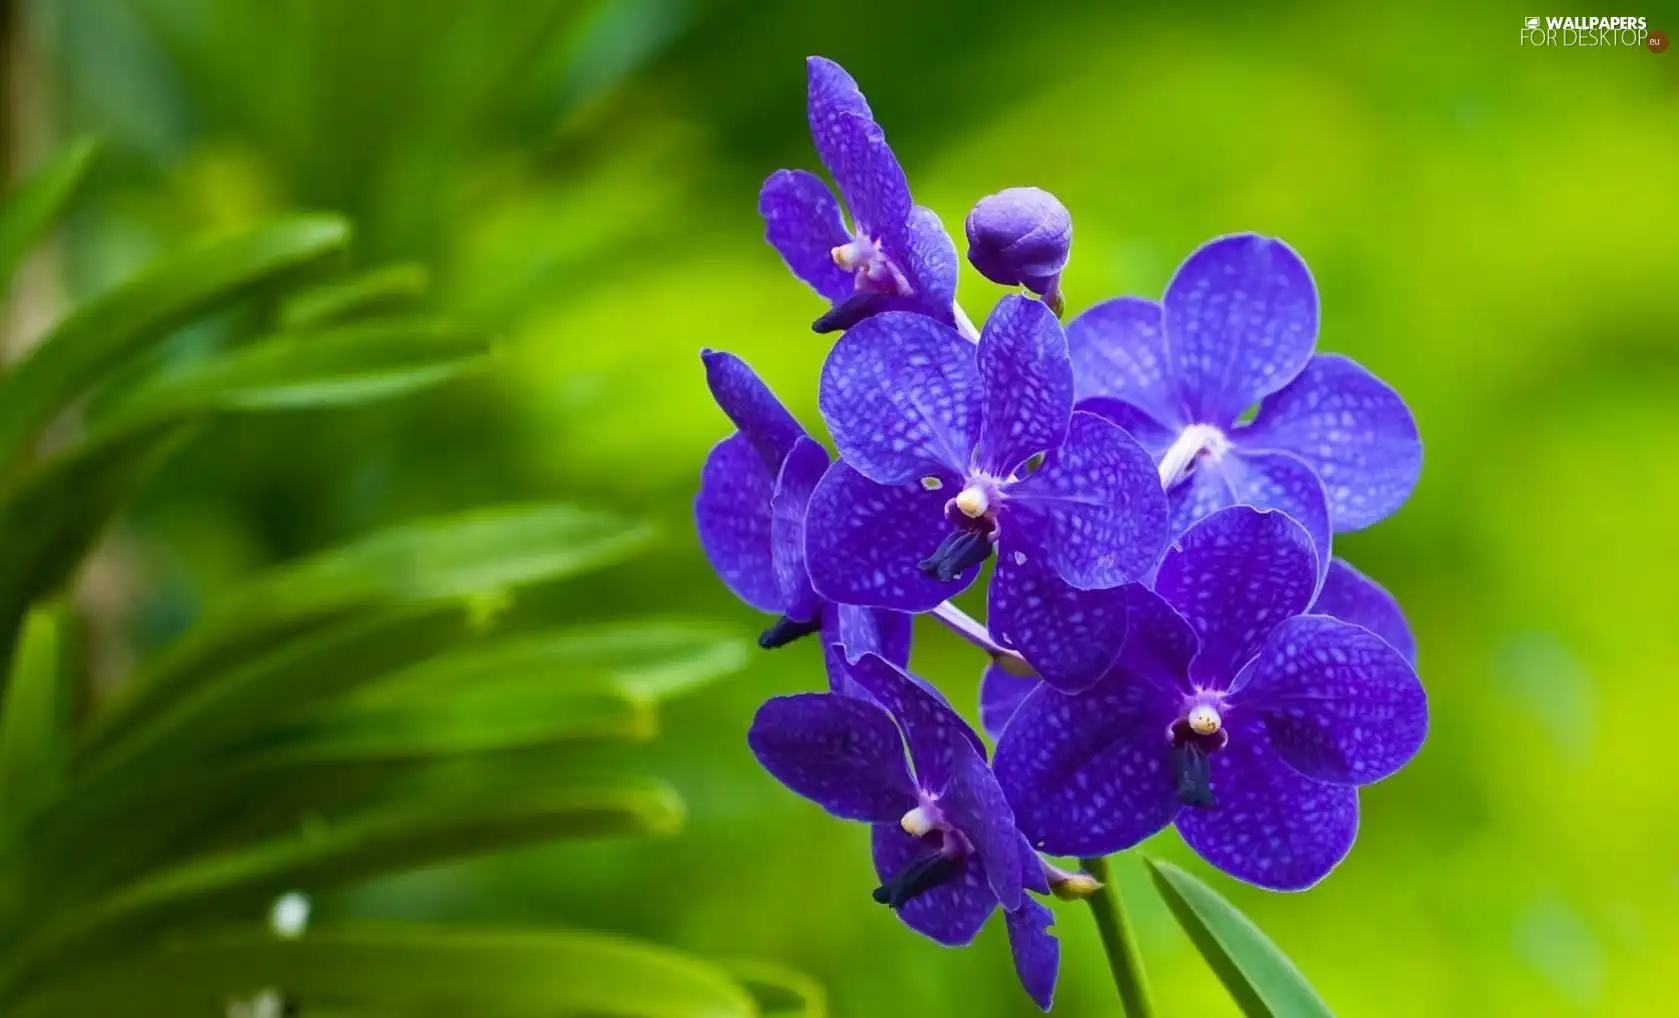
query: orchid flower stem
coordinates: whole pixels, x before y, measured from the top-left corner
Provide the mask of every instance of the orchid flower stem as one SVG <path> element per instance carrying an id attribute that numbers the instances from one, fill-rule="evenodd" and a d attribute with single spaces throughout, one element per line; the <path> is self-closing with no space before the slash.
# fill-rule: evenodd
<path id="1" fill-rule="evenodd" d="M 979 331 L 960 305 L 953 301 L 952 309 L 957 328 L 963 337 L 976 344 L 980 337 Z"/>
<path id="2" fill-rule="evenodd" d="M 1083 870 L 1102 884 L 1101 889 L 1087 899 L 1096 923 L 1116 986 L 1127 1018 L 1153 1018 L 1154 1012 L 1149 996 L 1139 946 L 1117 890 L 1112 880 L 1107 859 L 1102 857 L 1080 859 Z"/>
<path id="3" fill-rule="evenodd" d="M 1017 652 L 1003 647 L 991 637 L 986 627 L 951 602 L 947 600 L 930 611 L 932 616 L 965 640 L 984 651 L 1013 674 L 1026 675 L 1035 674 L 1024 658 Z"/>

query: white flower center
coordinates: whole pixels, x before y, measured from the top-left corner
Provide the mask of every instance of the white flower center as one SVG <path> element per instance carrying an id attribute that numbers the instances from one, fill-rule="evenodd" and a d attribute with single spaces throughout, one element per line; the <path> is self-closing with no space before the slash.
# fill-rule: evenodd
<path id="1" fill-rule="evenodd" d="M 978 484 L 972 484 L 959 493 L 954 500 L 959 511 L 970 518 L 978 518 L 984 515 L 990 508 L 990 498 L 985 486 Z"/>
<path id="2" fill-rule="evenodd" d="M 1159 462 L 1159 473 L 1163 487 L 1169 490 L 1185 477 L 1198 458 L 1204 454 L 1216 463 L 1229 449 L 1231 444 L 1220 429 L 1208 424 L 1196 424 L 1185 428 Z"/>
<path id="3" fill-rule="evenodd" d="M 1189 728 L 1198 735 L 1208 736 L 1218 733 L 1222 726 L 1222 720 L 1217 708 L 1207 704 L 1201 704 L 1192 708 L 1185 719 Z"/>
<path id="4" fill-rule="evenodd" d="M 940 819 L 932 809 L 925 804 L 917 806 L 904 814 L 901 820 L 902 829 L 907 833 L 916 838 L 924 837 L 938 827 Z"/>

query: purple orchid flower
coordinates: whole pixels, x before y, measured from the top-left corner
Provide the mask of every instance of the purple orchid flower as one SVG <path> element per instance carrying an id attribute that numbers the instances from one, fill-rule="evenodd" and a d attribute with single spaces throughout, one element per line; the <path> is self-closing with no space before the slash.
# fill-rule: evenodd
<path id="1" fill-rule="evenodd" d="M 1241 506 L 1219 510 L 1188 529 L 1160 566 L 1155 592 L 1129 587 L 1129 637 L 1117 665 L 1089 691 L 1070 697 L 1045 685 L 1031 692 L 1008 722 L 997 748 L 995 770 L 1023 831 L 1037 848 L 1053 854 L 1100 856 L 1133 846 L 1172 822 L 1198 854 L 1234 877 L 1275 890 L 1303 890 L 1326 876 L 1351 849 L 1358 823 L 1357 787 L 1394 774 L 1420 749 L 1428 724 L 1426 695 L 1413 668 L 1395 647 L 1362 626 L 1305 612 L 1317 587 L 1315 555 L 1309 535 L 1286 514 Z"/>
<path id="2" fill-rule="evenodd" d="M 994 549 L 1000 554 L 987 617 L 994 635 L 1025 655 L 1046 678 L 1074 686 L 1094 680 L 1118 652 L 1124 621 L 1103 612 L 1088 591 L 1120 585 L 1150 569 L 1165 541 L 1166 508 L 1153 461 L 1122 429 L 1095 415 L 1073 412 L 1071 371 L 1063 332 L 1050 310 L 1037 301 L 1011 294 L 998 303 L 975 346 L 949 327 L 919 315 L 886 312 L 855 326 L 835 344 L 823 368 L 819 402 L 840 456 L 812 493 L 805 532 L 810 578 L 817 593 L 834 601 L 914 612 L 929 610 L 969 586 Z"/>
<path id="3" fill-rule="evenodd" d="M 848 228 L 832 192 L 818 176 L 802 170 L 778 170 L 767 179 L 760 192 L 759 210 L 766 223 L 766 238 L 796 275 L 830 302 L 832 307 L 812 324 L 818 334 L 846 329 L 871 315 L 887 310 L 915 311 L 952 325 L 958 266 L 955 245 L 934 212 L 913 204 L 905 175 L 853 78 L 837 63 L 814 55 L 807 60 L 809 125 L 818 155 L 834 180 L 851 220 Z"/>
<path id="4" fill-rule="evenodd" d="M 1067 332 L 1081 408 L 1100 413 L 1124 427 L 1155 456 L 1171 501 L 1174 535 L 1217 508 L 1237 504 L 1284 510 L 1307 529 L 1319 551 L 1321 569 L 1328 568 L 1332 533 L 1364 528 L 1395 511 L 1411 493 L 1420 472 L 1421 446 L 1414 420 L 1399 394 L 1353 361 L 1337 355 L 1313 355 L 1319 321 L 1318 291 L 1302 259 L 1281 241 L 1252 234 L 1218 238 L 1200 247 L 1177 269 L 1160 303 L 1128 296 L 1098 304 L 1069 323 Z M 1257 416 L 1244 424 L 1243 415 L 1257 403 Z"/>
<path id="5" fill-rule="evenodd" d="M 1048 893 L 1049 886 L 1040 861 L 1015 826 L 1014 814 L 976 745 L 977 737 L 954 711 L 896 665 L 868 652 L 849 665 L 854 680 L 874 702 L 822 692 L 772 698 L 760 708 L 748 733 L 748 744 L 764 767 L 784 785 L 838 817 L 872 824 L 873 860 L 881 883 L 873 898 L 891 907 L 905 924 L 942 945 L 959 947 L 970 943 L 1000 904 L 1005 911 L 1010 939 L 1021 981 L 1040 1008 L 1049 1009 L 1058 970 L 1060 945 L 1048 932 L 1053 915 L 1024 892 Z M 906 743 L 912 769 L 905 766 Z"/>
<path id="6" fill-rule="evenodd" d="M 1006 286 L 1023 286 L 1041 297 L 1059 318 L 1064 308 L 1059 279 L 1070 258 L 1072 227 L 1070 212 L 1051 193 L 1035 187 L 1013 187 L 982 198 L 971 211 L 964 224 L 968 242 L 967 260 L 987 279 Z"/>
<path id="7" fill-rule="evenodd" d="M 1390 644 L 1415 667 L 1417 645 L 1398 601 L 1386 590 L 1341 558 L 1334 558 L 1309 613 L 1325 615 L 1366 628 Z M 982 674 L 979 689 L 979 710 L 982 729 L 995 741 L 1028 695 L 1043 682 L 1038 674 L 1022 671 L 1006 661 L 991 661 Z M 1126 598 L 1127 608 L 1123 613 L 1108 609 L 1109 617 L 1118 616 L 1128 623 L 1130 606 L 1137 605 L 1139 611 L 1146 611 L 1155 597 L 1141 585 L 1129 585 L 1102 594 L 1115 594 Z"/>
<path id="8" fill-rule="evenodd" d="M 828 467 L 828 454 L 806 432 L 745 362 L 730 353 L 706 350 L 701 353 L 713 397 L 739 430 L 717 444 L 707 457 L 694 509 L 701 546 L 723 582 L 748 605 L 779 616 L 758 640 L 765 649 L 780 647 L 799 637 L 820 631 L 836 691 L 849 693 L 847 673 L 832 657 L 832 647 L 842 644 L 855 652 L 875 651 L 900 664 L 908 661 L 911 621 L 907 614 L 828 602 L 813 592 L 804 557 L 804 517 L 811 492 Z"/>

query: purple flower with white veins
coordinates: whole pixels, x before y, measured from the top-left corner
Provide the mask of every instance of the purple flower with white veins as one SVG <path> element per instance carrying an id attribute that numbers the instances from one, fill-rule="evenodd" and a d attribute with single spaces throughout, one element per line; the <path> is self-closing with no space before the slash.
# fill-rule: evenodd
<path id="1" fill-rule="evenodd" d="M 854 679 L 875 701 L 812 692 L 774 698 L 760 708 L 748 733 L 748 743 L 763 766 L 784 785 L 838 817 L 872 824 L 873 857 L 880 882 L 873 898 L 893 909 L 906 925 L 945 946 L 966 946 L 1001 903 L 1021 980 L 1039 1006 L 1048 1010 L 1058 969 L 1059 945 L 1047 931 L 1051 913 L 1024 892 L 1049 893 L 1042 864 L 1016 828 L 1013 813 L 976 745 L 978 739 L 957 714 L 905 672 L 873 653 L 861 655 L 849 666 Z M 906 743 L 911 767 L 905 767 Z"/>
<path id="2" fill-rule="evenodd" d="M 919 312 L 952 325 L 958 266 L 955 246 L 934 212 L 913 203 L 904 173 L 854 80 L 837 64 L 819 56 L 807 59 L 809 125 L 817 152 L 836 184 L 852 223 L 848 227 L 833 193 L 819 177 L 802 170 L 780 170 L 768 177 L 760 193 L 759 210 L 766 223 L 766 238 L 796 275 L 832 303 L 832 308 L 813 323 L 813 330 L 822 333 L 846 329 L 873 314 L 892 309 Z"/>
<path id="3" fill-rule="evenodd" d="M 1128 640 L 1116 666 L 1095 687 L 1072 697 L 1044 685 L 1030 693 L 1005 726 L 994 767 L 1022 830 L 1036 847 L 1052 854 L 1094 856 L 1123 851 L 1173 822 L 1188 844 L 1211 863 L 1239 879 L 1275 890 L 1303 890 L 1324 877 L 1349 852 L 1358 828 L 1357 788 L 1398 771 L 1419 750 L 1427 730 L 1427 699 L 1414 670 L 1399 652 L 1367 628 L 1322 615 L 1299 614 L 1311 604 L 1316 583 L 1316 559 L 1306 531 L 1283 513 L 1242 507 L 1222 508 L 1190 528 L 1166 555 L 1153 593 L 1132 586 Z"/>
<path id="4" fill-rule="evenodd" d="M 804 516 L 810 494 L 828 466 L 828 454 L 804 430 L 744 361 L 730 353 L 709 350 L 701 352 L 713 396 L 739 430 L 717 444 L 707 457 L 695 506 L 696 525 L 703 550 L 725 584 L 747 604 L 780 617 L 759 638 L 766 650 L 821 630 L 826 653 L 841 642 L 855 652 L 874 650 L 900 663 L 908 660 L 911 622 L 905 614 L 826 602 L 812 591 L 804 560 Z M 829 670 L 838 691 L 847 692 L 844 672 L 830 656 Z"/>
<path id="5" fill-rule="evenodd" d="M 1421 447 L 1414 419 L 1397 393 L 1363 368 L 1341 355 L 1313 355 L 1320 320 L 1316 287 L 1301 258 L 1279 240 L 1243 233 L 1217 239 L 1200 247 L 1177 269 L 1161 302 L 1128 297 L 1103 302 L 1077 317 L 1066 329 L 1081 408 L 1104 415 L 1129 430 L 1157 459 L 1163 483 L 1171 495 L 1173 534 L 1222 506 L 1241 504 L 1284 510 L 1309 531 L 1320 555 L 1320 571 L 1328 569 L 1332 533 L 1361 529 L 1389 515 L 1409 496 L 1420 471 Z M 1241 419 L 1256 402 L 1259 410 L 1250 423 Z"/>
<path id="6" fill-rule="evenodd" d="M 819 402 L 840 456 L 812 493 L 805 531 L 807 560 L 814 590 L 831 600 L 913 612 L 929 610 L 967 587 L 995 548 L 1000 555 L 987 619 L 993 634 L 1024 654 L 1045 677 L 1074 686 L 1094 680 L 1117 652 L 1124 624 L 1085 604 L 1090 590 L 1116 586 L 1144 573 L 1156 560 L 1165 538 L 1165 501 L 1152 460 L 1122 429 L 1094 415 L 1073 412 L 1071 372 L 1061 328 L 1048 308 L 1036 301 L 1013 295 L 1002 298 L 975 346 L 949 327 L 919 315 L 886 312 L 855 326 L 835 344 L 823 368 Z"/>

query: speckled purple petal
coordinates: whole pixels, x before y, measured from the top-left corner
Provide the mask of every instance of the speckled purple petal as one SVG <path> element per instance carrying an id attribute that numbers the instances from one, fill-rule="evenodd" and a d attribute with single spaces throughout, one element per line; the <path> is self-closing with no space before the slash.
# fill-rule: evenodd
<path id="1" fill-rule="evenodd" d="M 1318 477 L 1304 462 L 1287 453 L 1231 450 L 1216 461 L 1204 460 L 1196 466 L 1191 476 L 1168 493 L 1171 507 L 1171 532 L 1177 536 L 1216 510 L 1235 504 L 1283 511 L 1303 527 L 1312 538 L 1321 580 L 1330 562 L 1333 535 L 1327 499 Z"/>
<path id="2" fill-rule="evenodd" d="M 1181 265 L 1169 283 L 1164 297 L 1164 326 L 1182 396 L 1192 421 L 1227 428 L 1252 404 L 1289 383 L 1310 358 L 1318 330 L 1318 300 L 1315 284 L 1300 256 L 1279 240 L 1250 233 L 1219 238 L 1200 247 Z"/>
<path id="3" fill-rule="evenodd" d="M 1428 729 L 1427 696 L 1413 668 L 1390 644 L 1365 628 L 1320 614 L 1289 618 L 1272 631 L 1240 688 L 1232 695 L 1232 705 L 1263 714 L 1275 751 L 1283 760 L 1306 776 L 1329 783 L 1363 785 L 1383 779 L 1403 767 L 1420 750 Z"/>
<path id="4" fill-rule="evenodd" d="M 918 787 L 935 796 L 943 794 L 951 786 L 954 776 L 968 756 L 979 754 L 975 747 L 981 745 L 977 735 L 941 696 L 931 691 L 902 669 L 873 654 L 864 654 L 849 665 L 853 679 L 893 716 L 904 733 Z"/>
<path id="5" fill-rule="evenodd" d="M 959 263 L 955 244 L 939 218 L 931 209 L 915 205 L 901 228 L 883 227 L 879 241 L 889 257 L 905 277 L 914 293 L 903 301 L 904 308 L 932 317 L 944 324 L 954 327 L 953 304 L 957 287 Z"/>
<path id="6" fill-rule="evenodd" d="M 901 228 L 910 215 L 912 204 L 909 188 L 902 168 L 886 141 L 883 130 L 871 120 L 843 113 L 833 121 L 829 134 L 833 151 L 824 154 L 824 161 L 833 177 L 852 220 L 855 233 L 878 238 L 889 231 Z"/>
<path id="7" fill-rule="evenodd" d="M 768 477 L 773 479 L 779 474 L 784 460 L 798 439 L 807 433 L 767 386 L 741 358 L 725 351 L 703 349 L 701 355 L 707 377 L 707 384 L 716 402 L 758 454 Z"/>
<path id="8" fill-rule="evenodd" d="M 1005 913 L 1007 933 L 1015 966 L 1023 987 L 1036 1005 L 1045 1013 L 1051 1010 L 1059 971 L 1060 947 L 1058 939 L 1048 931 L 1055 921 L 1052 911 L 1029 897 L 1019 909 Z"/>
<path id="9" fill-rule="evenodd" d="M 1257 722 L 1234 729 L 1227 747 L 1212 758 L 1211 787 L 1216 803 L 1213 807 L 1184 809 L 1177 817 L 1177 828 L 1187 843 L 1210 863 L 1234 877 L 1265 888 L 1282 891 L 1304 890 L 1321 880 L 1348 854 L 1355 839 L 1358 825 L 1357 791 L 1351 786 L 1326 784 L 1308 779 L 1285 764 L 1269 746 L 1263 725 Z"/>
<path id="10" fill-rule="evenodd" d="M 974 347 L 953 330 L 919 314 L 886 311 L 859 323 L 839 339 L 823 365 L 818 402 L 840 456 L 866 477 L 883 484 L 904 483 L 947 470 L 961 477 L 967 474 L 979 432 L 982 392 Z"/>
<path id="11" fill-rule="evenodd" d="M 1075 402 L 1075 410 L 1090 413 L 1110 421 L 1129 433 L 1149 454 L 1157 462 L 1163 457 L 1178 436 L 1178 432 L 1167 427 L 1139 408 L 1123 400 L 1107 397 L 1088 397 Z"/>
<path id="12" fill-rule="evenodd" d="M 1014 811 L 1017 824 L 1035 848 L 1052 855 L 1106 855 L 1133 846 L 1169 824 L 1179 808 L 1170 760 L 1169 727 L 1176 718 L 1179 698 L 1116 671 L 1092 689 L 1072 697 L 1044 685 L 1029 695 L 1004 730 L 995 753 L 994 771 Z"/>
<path id="13" fill-rule="evenodd" d="M 1238 506 L 1219 510 L 1190 528 L 1166 554 L 1156 581 L 1156 591 L 1192 626 L 1200 641 L 1199 651 L 1191 666 L 1191 679 L 1200 688 L 1227 689 L 1276 624 L 1307 609 L 1316 589 L 1316 560 L 1308 533 L 1284 513 Z"/>
<path id="14" fill-rule="evenodd" d="M 969 839 L 979 855 L 989 886 L 1005 909 L 1018 908 L 1023 898 L 1021 839 L 1011 807 L 991 771 L 966 739 L 946 734 L 941 738 L 953 738 L 958 747 L 953 757 L 952 778 L 938 805 L 951 823 Z"/>
<path id="15" fill-rule="evenodd" d="M 884 486 L 867 479 L 842 460 L 831 465 L 811 497 L 805 525 L 806 563 L 814 590 L 823 597 L 838 602 L 911 612 L 927 611 L 970 586 L 981 569 L 977 565 L 951 582 L 942 582 L 922 572 L 917 565 L 935 550 L 950 530 L 944 516 L 944 505 L 956 487 L 954 478 L 946 477 L 940 490 L 928 491 L 918 482 Z"/>
<path id="16" fill-rule="evenodd" d="M 1047 895 L 1052 892 L 1044 866 L 1044 862 L 1023 835 L 1016 830 L 1016 837 L 1019 847 L 1022 885 L 1025 890 Z"/>
<path id="17" fill-rule="evenodd" d="M 1146 682 L 1169 696 L 1187 695 L 1193 692 L 1189 670 L 1199 648 L 1199 640 L 1193 628 L 1164 598 L 1141 583 L 1125 585 L 1127 604 L 1127 638 L 1115 667 L 1134 680 Z"/>
<path id="18" fill-rule="evenodd" d="M 994 661 L 984 670 L 979 689 L 979 711 L 982 728 L 994 741 L 1000 738 L 1005 726 L 1028 695 L 1041 684 L 1041 680 L 1033 676 L 1016 675 Z"/>
<path id="19" fill-rule="evenodd" d="M 866 653 L 874 653 L 901 667 L 908 667 L 914 616 L 899 612 L 830 602 L 825 602 L 822 609 L 822 638 L 831 691 L 838 694 L 871 699 L 850 677 L 846 659 L 840 656 L 838 647 L 843 646 L 850 659 L 854 660 Z"/>
<path id="20" fill-rule="evenodd" d="M 1298 455 L 1319 474 L 1327 492 L 1337 532 L 1359 530 L 1388 516 L 1408 498 L 1420 475 L 1422 448 L 1415 420 L 1397 392 L 1352 360 L 1336 355 L 1317 355 L 1293 382 L 1265 400 L 1254 422 L 1239 437 L 1244 446 L 1281 449 Z"/>
<path id="21" fill-rule="evenodd" d="M 818 56 L 807 57 L 807 116 L 815 148 L 825 165 L 832 165 L 835 151 L 844 141 L 834 133 L 841 117 L 854 116 L 872 120 L 874 115 L 855 81 L 837 62 Z"/>
<path id="22" fill-rule="evenodd" d="M 986 321 L 976 351 L 983 388 L 982 424 L 976 457 L 980 469 L 997 477 L 1008 477 L 1031 456 L 1057 448 L 1065 441 L 1072 413 L 1072 371 L 1062 330 L 1052 311 L 1042 303 L 1016 294 L 1003 297 Z"/>
<path id="23" fill-rule="evenodd" d="M 874 704 L 829 693 L 806 693 L 773 698 L 758 709 L 748 733 L 748 744 L 764 768 L 795 793 L 813 801 L 837 817 L 874 823 L 897 823 L 917 802 L 915 787 L 905 766 L 902 738 L 889 716 Z"/>
<path id="24" fill-rule="evenodd" d="M 749 442 L 738 432 L 716 444 L 706 458 L 694 511 L 699 540 L 709 562 L 729 589 L 748 604 L 762 611 L 780 614 L 783 604 L 777 580 L 772 549 L 770 506 L 773 481 Z"/>
<path id="25" fill-rule="evenodd" d="M 1074 370 L 1076 398 L 1111 397 L 1130 403 L 1160 425 L 1175 434 L 1191 423 L 1180 395 L 1163 326 L 1160 304 L 1137 297 L 1121 297 L 1097 304 L 1067 323 L 1066 335 Z"/>
<path id="26" fill-rule="evenodd" d="M 1126 639 L 1126 595 L 1123 587 L 1089 590 L 1070 587 L 1049 565 L 1047 556 L 1028 540 L 1006 536 L 998 547 L 998 563 L 988 591 L 987 625 L 995 639 L 1024 655 L 1043 679 L 1064 692 L 1078 692 L 1094 684 L 1116 660 Z"/>
<path id="27" fill-rule="evenodd" d="M 783 169 L 768 177 L 760 191 L 758 210 L 765 222 L 765 238 L 776 250 L 793 273 L 829 301 L 838 302 L 851 295 L 854 287 L 854 275 L 836 264 L 832 255 L 833 248 L 848 243 L 852 238 L 844 223 L 839 206 L 827 184 L 808 171 Z"/>
<path id="28" fill-rule="evenodd" d="M 1401 606 L 1389 592 L 1343 559 L 1335 558 L 1330 565 L 1327 576 L 1311 609 L 1313 613 L 1327 615 L 1364 627 L 1384 639 L 1415 666 L 1416 660 L 1415 641 Z"/>
<path id="29" fill-rule="evenodd" d="M 1153 460 L 1130 436 L 1112 423 L 1090 414 L 1074 413 L 1066 442 L 1051 454 L 1040 469 L 1008 489 L 1009 500 L 1000 516 L 1002 528 L 1019 527 L 1044 549 L 1051 567 L 1067 582 L 1081 588 L 1117 586 L 1147 571 L 1157 560 L 1166 535 L 1166 501 Z"/>
<path id="30" fill-rule="evenodd" d="M 951 881 L 913 899 L 897 911 L 899 918 L 912 929 L 945 946 L 960 947 L 972 942 L 999 903 L 986 881 L 984 869 L 973 856 L 963 859 L 960 871 Z M 873 827 L 872 846 L 876 874 L 883 883 L 902 871 L 905 866 L 929 850 L 919 841 L 894 824 Z"/>
<path id="31" fill-rule="evenodd" d="M 815 618 L 820 602 L 811 586 L 804 556 L 804 524 L 809 497 L 827 469 L 829 461 L 826 451 L 812 439 L 800 436 L 783 463 L 771 502 L 771 530 L 774 570 L 782 598 L 783 612 L 790 619 L 804 621 Z"/>

